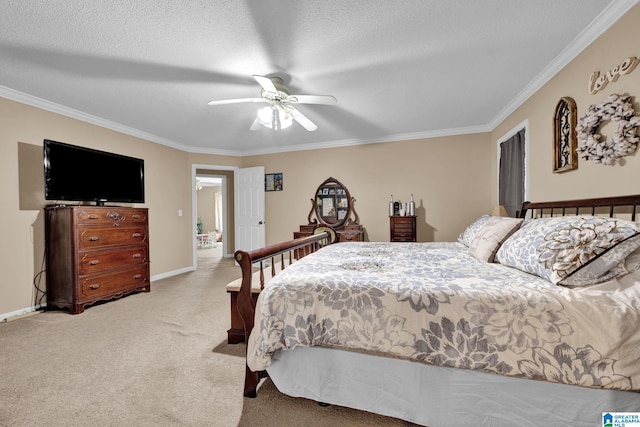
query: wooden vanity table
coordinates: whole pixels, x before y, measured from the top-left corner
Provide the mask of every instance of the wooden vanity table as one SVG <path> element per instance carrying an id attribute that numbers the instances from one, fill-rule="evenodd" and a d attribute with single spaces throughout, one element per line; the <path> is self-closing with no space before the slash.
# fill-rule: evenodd
<path id="1" fill-rule="evenodd" d="M 359 223 L 359 218 L 354 207 L 355 198 L 351 196 L 347 188 L 337 179 L 331 177 L 320 184 L 311 200 L 311 209 L 308 215 L 308 224 L 300 226 L 300 230 L 293 233 L 293 238 L 305 237 L 321 231 L 329 231 L 332 236 L 332 242 L 359 241 L 364 241 L 364 229 Z"/>

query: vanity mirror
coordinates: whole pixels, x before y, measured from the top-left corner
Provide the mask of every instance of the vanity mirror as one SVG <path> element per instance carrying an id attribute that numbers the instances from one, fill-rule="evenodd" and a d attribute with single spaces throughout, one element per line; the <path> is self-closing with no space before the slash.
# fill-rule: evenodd
<path id="1" fill-rule="evenodd" d="M 314 213 L 316 217 L 320 222 L 333 227 L 339 227 L 345 223 L 350 214 L 352 207 L 352 200 L 348 190 L 340 182 L 333 178 L 329 178 L 322 183 L 316 191 L 315 202 L 312 201 L 313 208 L 308 217 L 310 223 L 312 223 L 312 217 Z"/>
<path id="2" fill-rule="evenodd" d="M 314 194 L 314 198 L 311 199 L 311 209 L 308 215 L 308 225 L 300 225 L 300 231 L 294 233 L 294 238 L 306 236 L 318 231 L 328 229 L 335 241 L 363 240 L 363 231 L 362 227 L 359 223 L 359 218 L 354 207 L 355 198 L 351 196 L 346 186 L 332 176 L 320 184 Z"/>

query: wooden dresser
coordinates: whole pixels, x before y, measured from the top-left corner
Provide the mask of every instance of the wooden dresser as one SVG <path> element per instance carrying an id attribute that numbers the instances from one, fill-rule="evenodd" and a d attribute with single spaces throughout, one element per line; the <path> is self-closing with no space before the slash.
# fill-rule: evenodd
<path id="1" fill-rule="evenodd" d="M 347 224 L 338 229 L 334 229 L 335 235 L 335 242 L 358 241 L 364 241 L 364 232 L 363 227 L 359 224 Z M 300 225 L 300 230 L 293 233 L 294 239 L 311 235 L 319 231 L 317 230 L 323 231 L 328 226 L 325 224 L 312 224 L 310 225 Z"/>
<path id="2" fill-rule="evenodd" d="M 390 216 L 390 242 L 417 242 L 416 223 L 416 216 Z"/>
<path id="3" fill-rule="evenodd" d="M 136 291 L 150 291 L 148 228 L 148 209 L 142 208 L 99 206 L 49 206 L 45 208 L 47 307 L 57 307 L 68 308 L 72 314 L 82 313 L 86 307 L 99 301 L 118 298 Z"/>

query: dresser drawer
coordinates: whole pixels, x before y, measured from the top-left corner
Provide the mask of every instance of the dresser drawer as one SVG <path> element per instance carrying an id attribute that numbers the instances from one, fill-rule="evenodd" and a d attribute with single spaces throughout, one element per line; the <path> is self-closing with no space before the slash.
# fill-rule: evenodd
<path id="1" fill-rule="evenodd" d="M 147 229 L 142 225 L 137 227 L 116 227 L 102 228 L 78 227 L 78 243 L 80 250 L 121 245 L 135 245 L 144 243 L 147 239 Z"/>
<path id="2" fill-rule="evenodd" d="M 395 235 L 392 241 L 395 242 L 413 242 L 415 241 L 413 236 L 411 235 Z"/>
<path id="3" fill-rule="evenodd" d="M 148 259 L 147 249 L 146 245 L 137 245 L 139 246 L 126 247 L 116 251 L 110 250 L 93 250 L 80 253 L 78 263 L 78 269 L 79 275 L 85 275 L 123 266 L 142 264 L 146 263 Z"/>
<path id="4" fill-rule="evenodd" d="M 148 264 L 135 267 L 125 270 L 119 270 L 115 272 L 97 275 L 85 276 L 80 278 L 79 299 L 81 300 L 93 298 L 100 295 L 113 294 L 130 290 L 145 286 L 149 283 L 148 272 Z"/>
<path id="5" fill-rule="evenodd" d="M 396 223 L 394 227 L 394 229 L 396 233 L 401 232 L 410 232 L 414 229 L 413 228 L 412 224 L 398 223 Z"/>
<path id="6" fill-rule="evenodd" d="M 304 235 L 312 235 L 316 227 L 316 225 L 301 225 L 300 228 L 300 232 L 303 233 L 309 233 Z"/>
<path id="7" fill-rule="evenodd" d="M 394 217 L 393 220 L 395 224 L 396 227 L 406 226 L 411 227 L 413 223 L 413 218 L 411 217 Z"/>
<path id="8" fill-rule="evenodd" d="M 354 241 L 361 241 L 361 233 L 357 232 L 340 232 L 339 235 L 339 242 Z"/>
<path id="9" fill-rule="evenodd" d="M 141 224 L 147 223 L 147 209 L 115 207 L 112 208 L 86 208 L 79 211 L 77 215 L 77 221 L 79 225 L 86 225 L 93 224 L 98 225 Z"/>
<path id="10" fill-rule="evenodd" d="M 394 231 L 394 237 L 399 238 L 405 237 L 409 237 L 412 238 L 413 236 L 413 232 L 411 228 L 407 229 L 400 229 L 396 228 Z"/>

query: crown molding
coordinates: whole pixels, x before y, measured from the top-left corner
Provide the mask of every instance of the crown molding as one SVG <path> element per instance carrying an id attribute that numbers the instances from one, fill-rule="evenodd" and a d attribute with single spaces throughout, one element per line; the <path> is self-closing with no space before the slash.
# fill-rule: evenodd
<path id="1" fill-rule="evenodd" d="M 487 126 L 493 130 L 518 108 L 522 105 L 534 94 L 590 45 L 634 6 L 640 1 L 640 0 L 622 0 L 618 1 L 613 1 L 568 45 L 509 103 L 495 116 Z"/>

